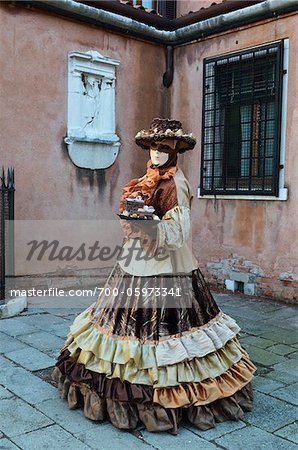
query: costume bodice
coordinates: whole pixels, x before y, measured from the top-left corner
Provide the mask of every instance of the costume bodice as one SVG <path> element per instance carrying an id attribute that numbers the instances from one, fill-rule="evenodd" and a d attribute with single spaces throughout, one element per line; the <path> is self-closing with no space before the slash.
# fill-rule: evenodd
<path id="1" fill-rule="evenodd" d="M 171 178 L 167 180 L 161 180 L 155 189 L 153 197 L 149 203 L 148 201 L 148 206 L 153 206 L 155 210 L 155 214 L 161 219 L 165 214 L 168 211 L 178 205 L 178 201 L 176 187 L 175 183 L 174 178 Z"/>
<path id="2" fill-rule="evenodd" d="M 192 196 L 190 186 L 181 169 L 179 167 L 177 171 L 170 179 L 164 180 L 160 180 L 154 192 L 152 199 L 148 205 L 154 206 L 156 215 L 161 219 L 156 228 L 157 232 L 156 239 L 156 248 L 163 248 L 167 255 L 161 259 L 157 256 L 153 255 L 150 259 L 140 257 L 146 251 L 138 239 L 130 238 L 123 244 L 124 255 L 127 256 L 130 252 L 130 248 L 139 249 L 139 253 L 137 258 L 135 251 L 128 265 L 124 263 L 125 258 L 119 263 L 123 270 L 132 275 L 147 276 L 163 273 L 188 273 L 198 267 L 198 263 L 187 243 L 190 233 L 190 211 Z"/>

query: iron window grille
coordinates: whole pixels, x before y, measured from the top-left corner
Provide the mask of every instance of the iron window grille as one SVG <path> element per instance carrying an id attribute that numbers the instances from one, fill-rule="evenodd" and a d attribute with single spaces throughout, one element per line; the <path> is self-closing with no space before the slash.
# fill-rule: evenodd
<path id="1" fill-rule="evenodd" d="M 151 8 L 156 10 L 159 14 L 168 19 L 172 20 L 176 18 L 177 3 L 176 0 L 133 0 L 133 4 L 136 5 L 141 5 L 145 8 Z"/>
<path id="2" fill-rule="evenodd" d="M 279 172 L 279 161 L 283 60 L 283 41 L 274 43 L 219 57 L 205 59 L 203 69 L 204 84 L 203 93 L 201 177 L 200 194 L 267 195 L 278 196 Z"/>

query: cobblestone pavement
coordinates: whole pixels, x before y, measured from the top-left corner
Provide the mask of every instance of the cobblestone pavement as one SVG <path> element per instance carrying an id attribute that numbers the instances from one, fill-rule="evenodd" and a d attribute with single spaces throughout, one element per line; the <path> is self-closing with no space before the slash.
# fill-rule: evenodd
<path id="1" fill-rule="evenodd" d="M 85 418 L 80 410 L 69 410 L 66 402 L 59 398 L 58 390 L 50 383 L 49 374 L 75 315 L 94 301 L 91 297 L 64 298 L 61 307 L 61 299 L 45 298 L 40 299 L 20 316 L 0 321 L 0 343 L 1 347 L 0 364 L 0 449 L 48 450 L 127 449 L 195 449 L 210 450 L 215 449 L 244 450 L 293 450 L 298 448 L 297 417 L 298 390 L 297 361 L 298 352 L 297 307 L 253 299 L 242 295 L 214 293 L 217 303 L 224 312 L 232 316 L 241 328 L 240 341 L 258 368 L 253 380 L 254 396 L 254 410 L 246 413 L 244 420 L 218 423 L 215 429 L 202 431 L 185 422 L 176 436 L 166 433 L 149 433 L 143 429 L 133 432 L 117 430 L 109 422 L 95 423 Z"/>

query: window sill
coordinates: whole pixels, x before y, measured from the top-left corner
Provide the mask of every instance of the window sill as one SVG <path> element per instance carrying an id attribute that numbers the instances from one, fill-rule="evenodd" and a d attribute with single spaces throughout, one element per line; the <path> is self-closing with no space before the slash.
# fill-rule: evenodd
<path id="1" fill-rule="evenodd" d="M 279 196 L 277 197 L 273 196 L 259 195 L 238 195 L 234 194 L 230 195 L 226 194 L 216 194 L 216 199 L 237 200 L 258 200 L 269 201 L 267 200 L 274 201 L 284 201 L 288 200 L 288 189 L 286 188 L 282 188 L 280 189 L 279 190 Z M 198 189 L 198 191 L 197 198 L 209 200 L 207 199 L 215 199 L 215 195 L 200 195 L 200 189 Z"/>

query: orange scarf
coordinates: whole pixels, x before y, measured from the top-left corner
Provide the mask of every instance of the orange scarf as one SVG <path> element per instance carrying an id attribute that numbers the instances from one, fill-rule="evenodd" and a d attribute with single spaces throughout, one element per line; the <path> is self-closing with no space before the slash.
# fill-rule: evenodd
<path id="1" fill-rule="evenodd" d="M 161 169 L 157 167 L 152 166 L 152 162 L 150 158 L 147 164 L 147 169 L 146 173 L 143 177 L 139 178 L 135 178 L 130 181 L 124 186 L 119 208 L 121 214 L 124 210 L 124 200 L 128 197 L 136 197 L 141 194 L 144 200 L 145 200 L 145 204 L 148 204 L 152 198 L 155 190 L 158 184 L 161 179 L 168 179 L 172 177 L 176 172 L 178 168 L 176 165 Z"/>

